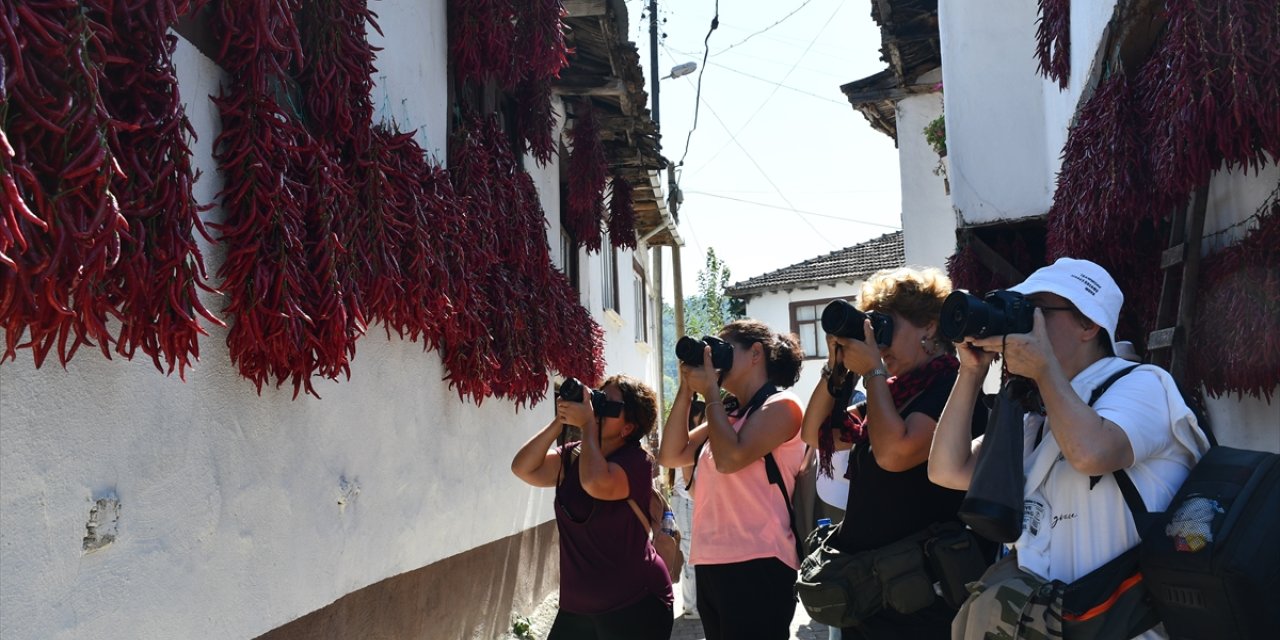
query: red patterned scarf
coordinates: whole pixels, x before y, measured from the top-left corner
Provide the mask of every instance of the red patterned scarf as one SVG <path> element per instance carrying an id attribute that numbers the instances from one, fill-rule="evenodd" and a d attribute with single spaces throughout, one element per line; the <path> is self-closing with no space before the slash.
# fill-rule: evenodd
<path id="1" fill-rule="evenodd" d="M 837 399 L 832 411 L 820 429 L 819 448 L 819 472 L 831 477 L 833 473 L 831 458 L 834 451 L 834 439 L 837 431 L 841 440 L 855 445 L 869 441 L 869 436 L 865 419 L 841 406 L 842 399 Z M 938 376 L 944 373 L 957 371 L 960 364 L 954 355 L 944 354 L 901 376 L 890 377 L 886 381 L 896 409 L 900 411 L 914 398 L 931 386 Z"/>

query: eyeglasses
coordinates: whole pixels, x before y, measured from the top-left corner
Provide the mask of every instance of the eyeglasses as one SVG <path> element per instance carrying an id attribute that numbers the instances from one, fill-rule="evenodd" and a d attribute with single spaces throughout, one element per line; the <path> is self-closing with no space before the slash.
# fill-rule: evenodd
<path id="1" fill-rule="evenodd" d="M 1075 311 L 1075 307 L 1065 306 L 1053 306 L 1033 305 L 1039 309 L 1043 312 L 1054 311 Z"/>

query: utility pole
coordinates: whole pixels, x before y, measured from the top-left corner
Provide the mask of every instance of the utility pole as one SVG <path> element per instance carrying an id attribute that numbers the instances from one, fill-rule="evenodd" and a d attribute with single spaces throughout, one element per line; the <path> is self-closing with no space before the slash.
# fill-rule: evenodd
<path id="1" fill-rule="evenodd" d="M 664 316 L 663 291 L 663 266 L 662 245 L 655 245 L 651 250 L 653 269 L 656 281 L 655 294 L 657 305 L 657 321 L 655 325 L 657 377 L 658 383 L 656 388 L 659 409 L 665 407 L 664 388 L 665 367 L 664 358 L 664 338 L 663 334 Z M 661 135 L 659 121 L 658 31 L 657 0 L 649 0 L 650 53 L 651 101 L 652 120 L 658 129 L 656 143 L 660 154 L 661 151 Z M 668 484 L 673 482 L 674 474 L 668 474 Z"/>

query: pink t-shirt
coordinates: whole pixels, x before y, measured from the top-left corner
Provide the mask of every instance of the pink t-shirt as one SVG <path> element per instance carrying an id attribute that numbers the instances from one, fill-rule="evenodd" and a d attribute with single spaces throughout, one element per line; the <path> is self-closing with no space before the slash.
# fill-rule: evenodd
<path id="1" fill-rule="evenodd" d="M 703 447 L 696 471 L 694 487 L 693 538 L 689 562 L 694 565 L 728 564 L 763 558 L 775 557 L 794 569 L 799 569 L 799 564 L 787 508 L 778 487 L 769 483 L 763 457 L 734 473 L 724 474 L 716 469 L 710 444 Z M 788 496 L 794 496 L 795 479 L 802 461 L 805 446 L 800 437 L 801 422 L 797 421 L 793 436 L 772 451 L 783 477 Z M 789 391 L 783 391 L 769 398 L 764 405 L 785 402 L 801 406 L 797 395 Z M 732 422 L 735 432 L 741 429 L 743 419 Z"/>

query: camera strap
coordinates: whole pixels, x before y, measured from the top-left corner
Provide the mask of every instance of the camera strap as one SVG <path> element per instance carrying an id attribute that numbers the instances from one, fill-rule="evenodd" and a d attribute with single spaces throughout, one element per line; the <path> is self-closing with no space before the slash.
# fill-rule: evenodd
<path id="1" fill-rule="evenodd" d="M 751 399 L 745 406 L 732 409 L 728 414 L 731 419 L 740 417 L 743 421 L 751 413 L 762 406 L 767 399 L 779 391 L 776 386 L 771 383 L 766 383 Z M 690 491 L 696 476 L 696 469 L 699 463 L 702 451 L 709 441 L 709 437 L 696 448 L 693 463 L 686 486 L 686 491 Z M 772 459 L 771 454 L 766 454 L 766 466 Z"/>

